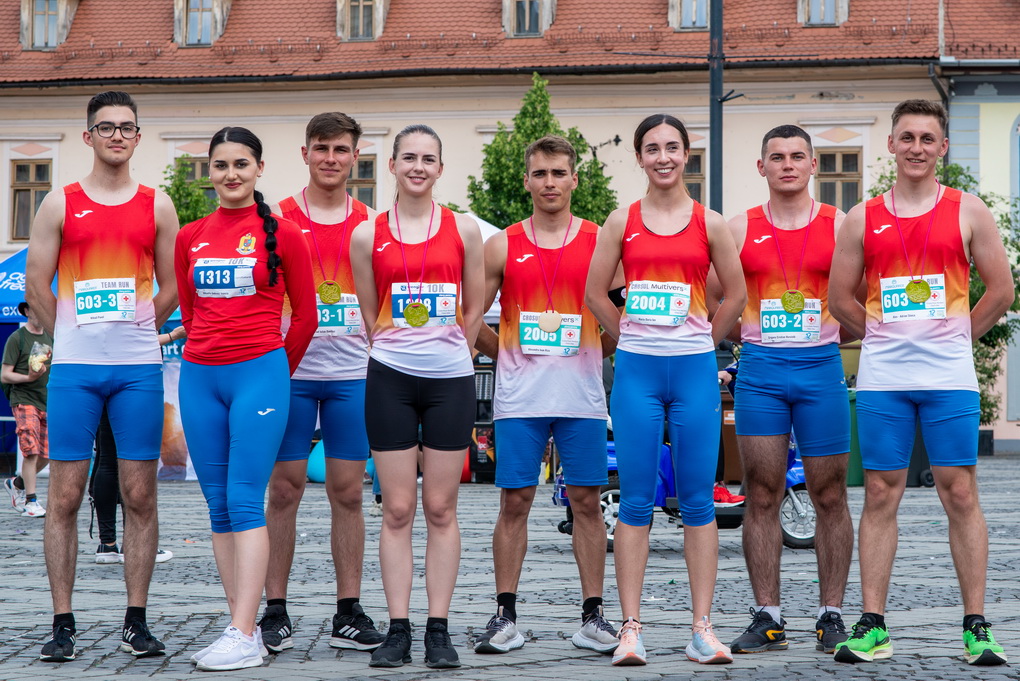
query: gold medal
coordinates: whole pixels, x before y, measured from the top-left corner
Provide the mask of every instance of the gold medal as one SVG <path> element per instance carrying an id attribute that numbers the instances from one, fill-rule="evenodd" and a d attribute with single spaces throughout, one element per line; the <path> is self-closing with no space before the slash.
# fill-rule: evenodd
<path id="1" fill-rule="evenodd" d="M 545 311 L 539 315 L 537 323 L 540 329 L 548 333 L 554 333 L 560 328 L 562 320 L 561 315 L 555 311 Z"/>
<path id="2" fill-rule="evenodd" d="M 338 303 L 341 299 L 341 287 L 336 281 L 330 280 L 326 280 L 318 285 L 317 290 L 320 299 L 323 304 L 330 305 Z"/>
<path id="3" fill-rule="evenodd" d="M 410 302 L 404 309 L 402 314 L 409 325 L 413 327 L 420 327 L 425 325 L 429 320 L 429 312 L 427 307 L 420 302 Z"/>
<path id="4" fill-rule="evenodd" d="M 792 289 L 783 293 L 781 297 L 781 303 L 784 310 L 789 313 L 798 313 L 804 310 L 805 304 L 805 297 L 803 293 L 798 290 Z"/>
<path id="5" fill-rule="evenodd" d="M 929 284 L 925 281 L 920 279 L 910 281 L 906 284 L 904 290 L 909 300 L 914 303 L 925 303 L 931 296 L 931 289 Z"/>

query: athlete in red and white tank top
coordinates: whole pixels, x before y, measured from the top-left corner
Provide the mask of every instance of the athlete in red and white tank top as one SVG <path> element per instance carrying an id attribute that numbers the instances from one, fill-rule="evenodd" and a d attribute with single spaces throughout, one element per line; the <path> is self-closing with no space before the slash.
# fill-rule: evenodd
<path id="1" fill-rule="evenodd" d="M 288 197 L 279 203 L 282 215 L 300 226 L 307 240 L 312 259 L 318 311 L 318 327 L 312 340 L 292 378 L 300 380 L 352 380 L 365 378 L 368 359 L 368 343 L 358 303 L 350 260 L 350 240 L 354 229 L 368 218 L 368 207 L 361 202 L 348 197 L 348 215 L 343 222 L 336 224 L 322 224 L 312 221 L 294 197 Z M 324 281 L 335 282 L 339 287 L 339 299 L 334 301 L 332 292 L 327 291 L 328 300 L 324 301 L 318 291 Z M 289 325 L 290 308 L 288 303 L 284 309 L 284 333 Z"/>
<path id="2" fill-rule="evenodd" d="M 378 300 L 378 316 L 371 333 L 372 343 L 371 356 L 381 363 L 410 375 L 431 378 L 447 378 L 472 375 L 473 367 L 464 332 L 464 321 L 461 309 L 461 288 L 464 260 L 464 248 L 453 211 L 436 205 L 435 226 L 430 237 L 419 243 L 402 243 L 394 234 L 390 221 L 393 210 L 381 214 L 376 218 L 372 254 L 372 266 Z M 405 310 L 420 304 L 429 312 L 423 325 L 417 326 L 405 317 Z"/>
<path id="3" fill-rule="evenodd" d="M 153 189 L 140 185 L 135 195 L 127 203 L 111 206 L 94 202 L 77 182 L 64 187 L 65 211 L 58 265 L 58 286 L 54 343 L 53 363 L 96 364 L 161 364 L 162 358 L 155 332 L 155 313 L 153 303 L 153 279 L 156 232 Z"/>
<path id="4" fill-rule="evenodd" d="M 497 371 L 497 387 L 494 403 L 495 418 L 530 418 L 535 417 L 606 418 L 606 407 L 601 368 L 602 348 L 598 322 L 584 304 L 584 288 L 599 229 L 594 223 L 573 218 L 574 224 L 581 223 L 571 238 L 560 248 L 538 248 L 526 232 L 525 222 L 506 227 L 507 251 L 500 296 L 501 311 Z M 561 315 L 559 328 L 551 332 L 542 330 L 538 317 L 548 309 L 554 310 Z M 544 284 L 552 287 L 551 297 Z"/>
<path id="5" fill-rule="evenodd" d="M 620 322 L 619 349 L 647 355 L 683 355 L 712 351 L 714 347 L 705 296 L 705 282 L 711 262 L 704 206 L 695 201 L 690 221 L 684 228 L 673 234 L 664 235 L 653 232 L 644 225 L 641 214 L 641 200 L 631 205 L 623 235 L 621 257 L 627 289 L 626 307 Z"/>
<path id="6" fill-rule="evenodd" d="M 895 217 L 886 206 L 884 194 L 866 203 L 863 243 L 865 274 L 868 291 L 866 304 L 867 318 L 857 385 L 859 390 L 877 389 L 886 390 L 947 389 L 978 390 L 973 360 L 969 295 L 970 265 L 961 235 L 960 223 L 961 191 L 946 187 L 931 211 L 911 217 Z M 930 288 L 930 296 L 922 302 L 913 302 L 908 284 L 919 278 Z"/>
<path id="7" fill-rule="evenodd" d="M 814 347 L 839 342 L 839 326 L 828 311 L 828 281 L 834 248 L 836 207 L 820 203 L 817 213 L 809 224 L 799 229 L 776 229 L 762 205 L 748 210 L 746 232 L 740 254 L 748 298 L 741 320 L 741 342 L 774 347 Z M 789 290 L 799 290 L 804 296 L 803 310 L 790 312 L 783 308 L 782 295 Z"/>

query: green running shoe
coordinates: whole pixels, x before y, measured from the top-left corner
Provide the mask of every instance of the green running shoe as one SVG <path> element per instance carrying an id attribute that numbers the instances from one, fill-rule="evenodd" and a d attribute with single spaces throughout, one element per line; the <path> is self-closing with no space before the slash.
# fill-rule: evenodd
<path id="1" fill-rule="evenodd" d="M 840 662 L 853 663 L 871 661 L 877 659 L 886 659 L 892 656 L 893 648 L 887 630 L 878 626 L 872 617 L 864 615 L 858 623 L 854 625 L 849 639 L 836 645 L 833 659 Z"/>
<path id="2" fill-rule="evenodd" d="M 990 630 L 991 625 L 987 622 L 979 622 L 974 624 L 969 628 L 963 630 L 963 639 L 965 647 L 965 658 L 968 664 L 990 666 L 1007 664 L 1007 658 L 1002 646 L 996 642 Z"/>

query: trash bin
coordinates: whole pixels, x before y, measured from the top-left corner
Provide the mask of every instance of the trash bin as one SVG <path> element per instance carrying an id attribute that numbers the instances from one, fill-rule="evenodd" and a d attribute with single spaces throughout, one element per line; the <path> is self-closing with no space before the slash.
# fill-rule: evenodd
<path id="1" fill-rule="evenodd" d="M 859 436 L 858 432 L 856 410 L 856 390 L 852 389 L 847 391 L 850 405 L 850 448 L 846 482 L 847 486 L 859 487 L 864 485 L 864 478 Z"/>

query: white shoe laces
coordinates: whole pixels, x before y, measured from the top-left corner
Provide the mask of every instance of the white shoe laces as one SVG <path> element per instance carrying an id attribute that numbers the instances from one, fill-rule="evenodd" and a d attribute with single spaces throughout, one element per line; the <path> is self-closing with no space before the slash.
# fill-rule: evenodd
<path id="1" fill-rule="evenodd" d="M 714 649 L 720 649 L 725 648 L 717 638 L 714 632 L 712 625 L 707 616 L 704 616 L 701 621 L 693 625 L 692 629 L 693 633 L 699 636 L 703 641 Z"/>

